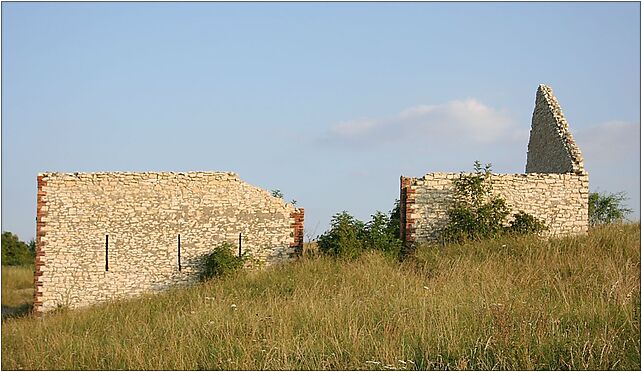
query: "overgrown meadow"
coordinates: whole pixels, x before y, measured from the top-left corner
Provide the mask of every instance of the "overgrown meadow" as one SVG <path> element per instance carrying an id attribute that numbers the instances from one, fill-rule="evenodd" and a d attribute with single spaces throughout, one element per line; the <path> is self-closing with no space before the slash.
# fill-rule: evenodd
<path id="1" fill-rule="evenodd" d="M 604 369 L 640 370 L 640 224 L 618 224 L 591 229 L 588 236 L 547 240 L 531 236 L 508 236 L 481 242 L 419 248 L 415 256 L 401 262 L 373 251 L 351 260 L 316 255 L 266 271 L 239 273 L 189 288 L 78 310 L 56 312 L 39 319 L 24 315 L 2 320 L 2 369 L 154 369 L 293 370 L 304 369 L 379 370 L 448 369 Z M 15 293 L 24 283 L 24 273 L 3 267 L 2 303 L 21 301 Z"/>

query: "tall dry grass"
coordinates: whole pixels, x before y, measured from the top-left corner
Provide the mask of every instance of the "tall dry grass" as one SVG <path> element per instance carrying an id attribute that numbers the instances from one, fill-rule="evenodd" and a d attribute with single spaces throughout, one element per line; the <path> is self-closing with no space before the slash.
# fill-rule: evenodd
<path id="1" fill-rule="evenodd" d="M 177 289 L 162 294 L 80 310 L 59 312 L 40 319 L 29 318 L 6 320 L 2 327 L 2 369 L 17 369 L 355 369 L 640 369 L 640 224 L 613 226 L 592 230 L 588 236 L 547 241 L 531 238 L 508 238 L 476 244 L 420 248 L 415 259 L 397 263 L 373 253 L 354 261 L 340 261 L 324 258 L 307 259 L 269 271 L 247 273 L 185 289 Z"/>
<path id="2" fill-rule="evenodd" d="M 3 318 L 10 316 L 19 315 L 29 312 L 34 298 L 34 270 L 32 266 L 2 266 L 1 273 L 1 278 L 2 314 Z"/>

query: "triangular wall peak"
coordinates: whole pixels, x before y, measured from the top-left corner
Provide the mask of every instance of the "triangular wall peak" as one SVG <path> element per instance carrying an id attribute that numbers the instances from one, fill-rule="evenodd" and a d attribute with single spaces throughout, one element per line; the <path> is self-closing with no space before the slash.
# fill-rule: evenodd
<path id="1" fill-rule="evenodd" d="M 526 173 L 572 173 L 580 175 L 586 174 L 580 149 L 576 144 L 570 131 L 569 127 L 551 87 L 541 84 L 538 88 L 536 96 L 535 108 L 533 113 L 527 157 Z"/>
<path id="2" fill-rule="evenodd" d="M 547 229 L 541 235 L 548 236 L 566 236 L 584 234 L 588 231 L 588 215 L 589 177 L 584 169 L 582 155 L 569 130 L 569 126 L 555 97 L 551 88 L 545 85 L 539 85 L 537 92 L 528 147 L 526 174 L 491 174 L 493 193 L 504 198 L 512 216 L 519 212 L 528 213 L 544 223 Z M 454 181 L 460 178 L 461 173 L 429 173 L 420 178 L 400 177 L 400 235 L 406 251 L 412 251 L 419 245 L 440 242 L 443 236 L 443 230 L 449 222 L 449 210 L 452 206 L 454 194 Z M 506 224 L 513 217 L 508 217 Z"/>

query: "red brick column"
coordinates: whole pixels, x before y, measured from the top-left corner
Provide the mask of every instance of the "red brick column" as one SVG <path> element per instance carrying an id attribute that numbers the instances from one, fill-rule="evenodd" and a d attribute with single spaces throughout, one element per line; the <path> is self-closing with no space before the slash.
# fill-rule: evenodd
<path id="1" fill-rule="evenodd" d="M 35 264 L 34 285 L 35 285 L 33 310 L 34 314 L 39 315 L 42 313 L 42 290 L 43 284 L 40 279 L 44 265 L 43 258 L 45 254 L 44 247 L 45 243 L 42 238 L 47 234 L 44 228 L 47 212 L 43 209 L 46 205 L 46 192 L 44 189 L 47 185 L 47 183 L 40 174 L 37 178 L 37 199 L 36 230 L 36 245 Z"/>
<path id="2" fill-rule="evenodd" d="M 400 192 L 400 237 L 403 243 L 405 253 L 410 253 L 414 247 L 413 245 L 415 240 L 415 230 L 414 226 L 415 220 L 411 216 L 414 211 L 415 197 L 415 190 L 411 187 L 413 183 L 414 179 L 401 176 L 400 183 L 401 183 Z"/>
<path id="3" fill-rule="evenodd" d="M 295 248 L 295 255 L 299 255 L 303 252 L 304 232 L 304 208 L 299 208 L 290 214 L 290 217 L 294 219 L 294 222 L 290 224 L 293 229 L 293 241 L 289 246 Z"/>

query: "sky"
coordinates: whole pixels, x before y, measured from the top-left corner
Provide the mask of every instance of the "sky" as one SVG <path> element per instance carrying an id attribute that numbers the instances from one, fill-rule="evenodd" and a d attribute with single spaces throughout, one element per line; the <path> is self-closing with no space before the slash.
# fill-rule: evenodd
<path id="1" fill-rule="evenodd" d="M 27 241 L 35 236 L 36 180 L 38 172 L 167 171 L 234 171 L 245 181 L 268 190 L 278 189 L 305 210 L 306 241 L 326 231 L 333 214 L 345 210 L 364 221 L 377 211 L 390 211 L 399 195 L 399 176 L 419 177 L 427 173 L 470 171 L 475 160 L 493 164 L 494 173 L 524 173 L 529 132 L 537 87 L 541 82 L 552 87 L 585 159 L 591 191 L 627 192 L 633 221 L 640 217 L 640 3 L 57 3 L 2 3 L 2 49 L 1 226 Z"/>

